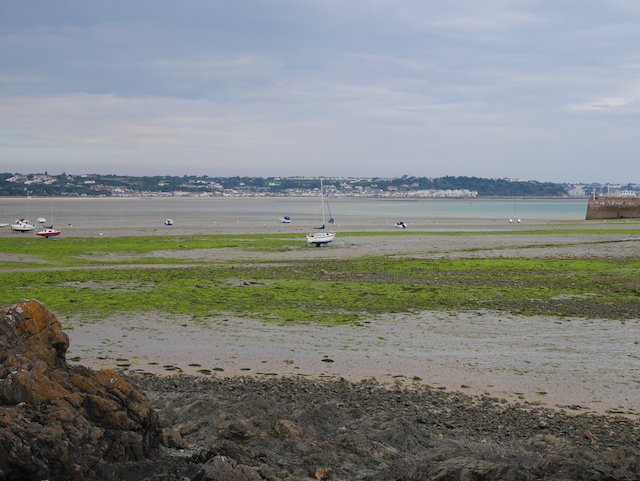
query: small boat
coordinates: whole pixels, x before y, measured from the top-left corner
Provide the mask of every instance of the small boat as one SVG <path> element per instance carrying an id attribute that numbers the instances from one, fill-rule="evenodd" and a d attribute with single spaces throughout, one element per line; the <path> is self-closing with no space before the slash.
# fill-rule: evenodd
<path id="1" fill-rule="evenodd" d="M 516 199 L 514 196 L 513 203 L 513 216 L 507 221 L 511 224 L 516 223 L 521 223 L 521 218 L 516 217 Z"/>
<path id="2" fill-rule="evenodd" d="M 313 245 L 317 247 L 328 244 L 334 240 L 336 235 L 335 233 L 323 232 L 314 232 L 316 233 L 311 233 L 307 235 L 307 241 L 309 245 Z"/>
<path id="3" fill-rule="evenodd" d="M 40 230 L 36 231 L 36 235 L 45 238 L 51 238 L 59 236 L 61 234 L 61 230 L 55 229 L 53 223 L 50 226 L 41 228 Z M 53 213 L 52 202 L 50 202 L 50 217 L 53 221 Z M 43 216 L 37 219 L 39 223 L 43 223 L 47 221 Z"/>
<path id="4" fill-rule="evenodd" d="M 281 223 L 291 223 L 292 221 L 291 217 L 289 216 L 282 216 L 280 220 Z"/>
<path id="5" fill-rule="evenodd" d="M 167 219 L 164 221 L 164 225 L 167 226 L 172 226 L 174 225 L 174 221 L 171 219 Z"/>
<path id="6" fill-rule="evenodd" d="M 17 232 L 29 232 L 35 229 L 35 226 L 28 220 L 23 218 L 23 219 L 16 220 L 11 226 L 12 231 Z"/>
<path id="7" fill-rule="evenodd" d="M 402 229 L 403 229 L 407 228 L 407 224 L 403 221 L 397 221 L 394 226 L 397 228 Z"/>
<path id="8" fill-rule="evenodd" d="M 12 225 L 11 223 L 11 228 L 13 232 L 29 232 L 35 229 L 35 225 L 25 218 L 17 219 Z M 27 217 L 29 217 L 29 197 L 27 191 L 26 199 L 26 203 Z"/>
<path id="9" fill-rule="evenodd" d="M 36 235 L 46 238 L 56 237 L 60 235 L 61 233 L 62 232 L 56 229 L 52 227 L 54 226 L 52 225 L 36 232 Z"/>
<path id="10" fill-rule="evenodd" d="M 322 220 L 323 221 L 322 226 L 315 228 L 322 231 L 307 234 L 307 241 L 308 245 L 312 245 L 318 247 L 325 245 L 327 245 L 335 239 L 336 233 L 334 232 L 325 232 L 325 199 L 322 179 L 321 182 L 321 198 Z M 329 210 L 329 223 L 333 225 L 334 221 Z"/>
<path id="11" fill-rule="evenodd" d="M 10 225 L 7 223 L 0 223 L 0 228 L 6 227 Z"/>
<path id="12" fill-rule="evenodd" d="M 39 217 L 37 220 L 38 223 L 42 224 L 46 223 L 46 218 L 43 217 Z"/>

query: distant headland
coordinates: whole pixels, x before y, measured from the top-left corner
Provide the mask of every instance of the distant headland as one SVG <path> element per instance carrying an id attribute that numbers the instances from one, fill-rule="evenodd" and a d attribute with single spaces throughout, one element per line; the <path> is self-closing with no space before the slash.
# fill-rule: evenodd
<path id="1" fill-rule="evenodd" d="M 303 197 L 319 194 L 319 177 L 247 177 L 173 176 L 136 176 L 89 174 L 63 174 L 53 175 L 44 172 L 28 174 L 14 173 L 0 173 L 0 196 L 62 196 L 131 197 L 171 197 L 192 196 L 215 197 Z M 323 177 L 325 192 L 334 197 L 415 198 L 533 197 L 585 198 L 593 194 L 607 192 L 608 196 L 625 197 L 640 197 L 640 184 L 629 183 L 624 185 L 555 183 L 505 178 L 497 179 L 462 176 L 428 177 L 403 176 L 399 177 Z"/>

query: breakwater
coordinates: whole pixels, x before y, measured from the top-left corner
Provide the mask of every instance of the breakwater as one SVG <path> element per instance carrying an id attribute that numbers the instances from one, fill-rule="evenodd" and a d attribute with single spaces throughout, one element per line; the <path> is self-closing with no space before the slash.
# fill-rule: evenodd
<path id="1" fill-rule="evenodd" d="M 586 217 L 586 220 L 611 219 L 625 219 L 640 218 L 640 198 L 636 197 L 596 197 L 589 200 Z"/>

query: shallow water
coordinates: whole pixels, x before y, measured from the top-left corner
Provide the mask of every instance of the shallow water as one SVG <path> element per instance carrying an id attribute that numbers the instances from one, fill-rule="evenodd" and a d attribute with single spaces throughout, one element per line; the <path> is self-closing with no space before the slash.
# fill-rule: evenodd
<path id="1" fill-rule="evenodd" d="M 62 226 L 71 225 L 84 228 L 144 228 L 163 227 L 164 219 L 173 218 L 176 227 L 197 228 L 208 226 L 239 225 L 256 228 L 278 224 L 283 215 L 291 215 L 294 225 L 311 226 L 322 223 L 321 206 L 318 198 L 188 198 L 51 198 L 0 198 L 0 222 L 9 223 L 18 218 L 28 217 L 33 221 L 40 217 L 47 217 L 47 222 Z M 389 227 L 399 220 L 405 220 L 411 227 L 430 226 L 441 223 L 469 224 L 493 222 L 504 224 L 511 218 L 519 218 L 525 223 L 551 221 L 581 221 L 586 217 L 587 199 L 547 199 L 521 200 L 503 199 L 407 200 L 338 198 L 329 200 L 329 209 L 338 226 L 363 225 Z"/>

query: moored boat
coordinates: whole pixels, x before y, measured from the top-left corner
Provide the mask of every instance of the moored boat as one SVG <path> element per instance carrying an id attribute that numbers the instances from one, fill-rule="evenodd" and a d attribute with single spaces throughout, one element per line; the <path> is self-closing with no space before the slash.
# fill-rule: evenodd
<path id="1" fill-rule="evenodd" d="M 322 222 L 322 226 L 317 228 L 321 232 L 316 232 L 310 233 L 306 236 L 308 245 L 312 245 L 318 247 L 325 245 L 327 245 L 334 240 L 336 236 L 336 232 L 325 232 L 325 198 L 324 194 L 323 183 L 321 179 L 321 189 L 320 187 L 321 195 Z M 333 225 L 334 221 L 329 211 L 329 223 Z"/>
<path id="2" fill-rule="evenodd" d="M 61 233 L 62 232 L 50 226 L 36 232 L 36 235 L 46 238 L 56 237 L 60 235 Z"/>
<path id="3" fill-rule="evenodd" d="M 317 232 L 313 233 L 307 234 L 307 240 L 308 244 L 318 246 L 325 245 L 331 242 L 335 239 L 336 234 L 328 232 Z"/>
<path id="4" fill-rule="evenodd" d="M 35 227 L 29 220 L 22 218 L 24 219 L 19 219 L 14 222 L 11 226 L 12 231 L 17 232 L 29 232 L 35 229 Z"/>

